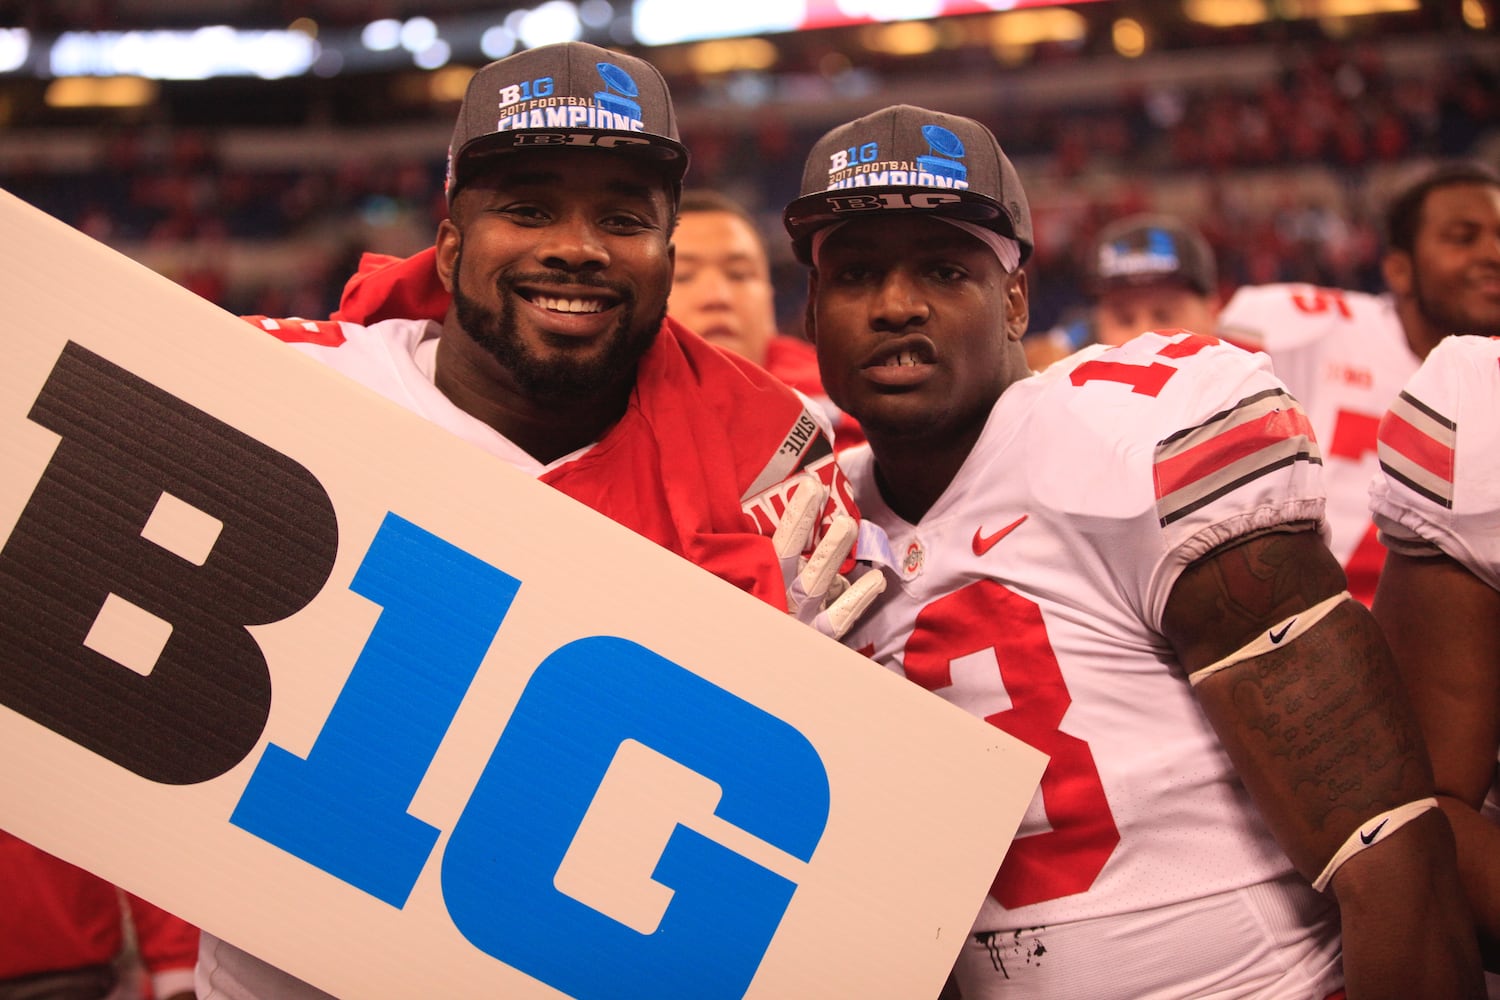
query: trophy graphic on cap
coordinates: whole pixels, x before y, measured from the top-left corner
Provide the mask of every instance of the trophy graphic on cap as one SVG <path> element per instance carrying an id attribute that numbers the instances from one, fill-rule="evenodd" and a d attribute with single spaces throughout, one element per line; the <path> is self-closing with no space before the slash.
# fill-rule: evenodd
<path id="1" fill-rule="evenodd" d="M 610 112 L 632 119 L 639 120 L 642 116 L 642 109 L 639 103 L 633 99 L 639 95 L 639 89 L 634 80 L 623 69 L 610 63 L 600 62 L 596 67 L 608 90 L 594 92 L 594 96 L 599 105 Z"/>
<path id="2" fill-rule="evenodd" d="M 967 176 L 967 168 L 959 161 L 965 156 L 965 146 L 954 132 L 940 125 L 929 124 L 922 127 L 922 133 L 929 146 L 930 154 L 918 156 L 917 161 L 920 170 L 957 181 L 964 181 Z"/>

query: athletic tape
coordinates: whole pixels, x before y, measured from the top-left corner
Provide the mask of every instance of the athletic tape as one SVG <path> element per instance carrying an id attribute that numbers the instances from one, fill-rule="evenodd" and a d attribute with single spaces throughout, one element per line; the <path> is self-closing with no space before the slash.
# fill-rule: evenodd
<path id="1" fill-rule="evenodd" d="M 1283 620 L 1273 627 L 1262 632 L 1244 646 L 1222 658 L 1189 674 L 1189 682 L 1195 686 L 1207 677 L 1239 662 L 1270 652 L 1284 648 L 1319 622 L 1339 604 L 1352 598 L 1348 591 L 1342 591 L 1307 609 Z"/>
<path id="2" fill-rule="evenodd" d="M 1336 852 L 1312 884 L 1317 891 L 1324 892 L 1340 867 L 1356 854 L 1382 841 L 1425 811 L 1438 808 L 1437 798 L 1429 797 L 1410 802 L 1381 813 L 1367 820 L 1356 829 Z"/>

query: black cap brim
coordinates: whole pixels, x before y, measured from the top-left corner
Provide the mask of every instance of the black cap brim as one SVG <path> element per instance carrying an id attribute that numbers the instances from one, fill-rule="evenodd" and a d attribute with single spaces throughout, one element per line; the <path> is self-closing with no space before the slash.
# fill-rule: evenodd
<path id="1" fill-rule="evenodd" d="M 875 216 L 909 215 L 915 212 L 968 221 L 994 230 L 1013 239 L 1017 238 L 1009 215 L 990 197 L 971 191 L 923 187 L 889 186 L 885 187 L 857 187 L 817 192 L 794 200 L 786 208 L 783 215 L 784 225 L 792 240 L 794 255 L 803 264 L 811 265 L 811 241 L 816 232 L 833 224 Z M 860 201 L 865 198 L 878 203 L 860 207 Z"/>

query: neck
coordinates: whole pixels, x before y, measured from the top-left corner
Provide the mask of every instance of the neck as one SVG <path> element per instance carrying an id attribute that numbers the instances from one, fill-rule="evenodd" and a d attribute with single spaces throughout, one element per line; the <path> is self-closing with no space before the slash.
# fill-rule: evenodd
<path id="1" fill-rule="evenodd" d="M 444 334 L 438 346 L 434 378 L 435 386 L 460 409 L 486 424 L 544 465 L 599 440 L 626 412 L 634 386 L 633 376 L 584 397 L 561 400 L 539 399 L 520 390 L 508 371 L 466 337 Z"/>
<path id="2" fill-rule="evenodd" d="M 1424 360 L 1430 352 L 1448 332 L 1436 328 L 1428 321 L 1419 308 L 1415 300 L 1409 297 L 1398 298 L 1396 309 L 1409 348 L 1419 360 Z"/>
<path id="3" fill-rule="evenodd" d="M 882 498 L 890 509 L 908 523 L 917 524 L 949 487 L 969 456 L 983 428 L 982 422 L 977 428 L 936 441 L 918 438 L 894 438 L 865 430 L 875 459 L 876 479 Z"/>

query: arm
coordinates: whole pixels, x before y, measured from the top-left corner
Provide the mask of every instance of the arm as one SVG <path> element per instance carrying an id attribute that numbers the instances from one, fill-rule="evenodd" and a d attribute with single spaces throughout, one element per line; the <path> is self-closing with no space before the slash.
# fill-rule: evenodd
<path id="1" fill-rule="evenodd" d="M 1383 811 L 1434 794 L 1431 772 L 1421 734 L 1377 625 L 1367 609 L 1347 599 L 1298 639 L 1208 676 L 1194 690 L 1274 837 L 1304 877 L 1313 880 L 1361 823 Z M 1341 910 L 1344 967 L 1349 1000 L 1419 996 L 1482 997 L 1484 992 L 1474 931 L 1459 883 L 1452 834 L 1441 812 L 1430 809 L 1340 867 L 1330 886 Z M 1343 573 L 1314 531 L 1298 530 L 1258 534 L 1215 551 L 1189 566 L 1173 588 L 1162 628 L 1189 673 L 1222 659 L 1281 622 L 1344 589 Z"/>
<path id="2" fill-rule="evenodd" d="M 1488 965 L 1500 966 L 1500 827 L 1478 813 L 1494 778 L 1500 739 L 1500 593 L 1448 557 L 1416 558 L 1390 553 L 1372 609 L 1389 642 L 1429 746 L 1439 800 L 1455 832 L 1461 878 L 1487 950 Z"/>
<path id="3" fill-rule="evenodd" d="M 191 1000 L 194 995 L 194 970 L 198 952 L 199 932 L 195 926 L 140 898 L 127 893 L 126 899 L 135 928 L 141 960 L 151 979 L 152 995 L 157 1000 Z"/>

